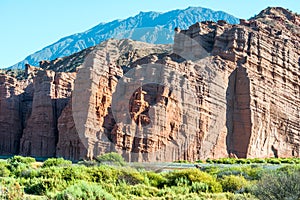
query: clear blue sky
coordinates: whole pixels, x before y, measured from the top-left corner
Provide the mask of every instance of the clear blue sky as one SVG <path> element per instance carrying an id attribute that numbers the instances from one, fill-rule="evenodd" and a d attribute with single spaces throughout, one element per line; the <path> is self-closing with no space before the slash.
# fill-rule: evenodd
<path id="1" fill-rule="evenodd" d="M 239 18 L 248 18 L 256 14 L 261 10 L 269 6 L 279 6 L 291 9 L 295 12 L 300 13 L 300 5 L 299 0 L 47 0 L 0 0 L 0 68 L 7 67 L 12 65 L 22 60 L 28 55 L 35 52 L 65 36 L 84 31 L 96 25 L 101 22 L 107 22 L 116 19 L 123 19 L 137 14 L 141 11 L 158 11 L 163 12 L 175 9 L 183 9 L 192 6 L 197 6 L 209 8 L 215 10 L 221 10 L 229 13 Z"/>

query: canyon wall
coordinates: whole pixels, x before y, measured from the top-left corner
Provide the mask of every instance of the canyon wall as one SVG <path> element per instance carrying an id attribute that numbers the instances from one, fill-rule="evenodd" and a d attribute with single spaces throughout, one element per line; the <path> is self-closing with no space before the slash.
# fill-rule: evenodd
<path id="1" fill-rule="evenodd" d="M 71 160 L 90 159 L 106 152 L 117 151 L 130 161 L 158 161 L 193 160 L 226 157 L 300 157 L 300 113 L 299 109 L 300 83 L 300 17 L 282 8 L 268 8 L 249 21 L 241 20 L 239 25 L 228 24 L 224 21 L 212 22 L 199 22 L 185 30 L 175 29 L 173 52 L 168 45 L 155 45 L 127 40 L 109 40 L 99 45 L 70 56 L 52 61 L 42 61 L 39 68 L 28 66 L 23 79 L 19 80 L 6 74 L 0 74 L 0 155 L 18 154 L 39 157 L 64 157 Z"/>

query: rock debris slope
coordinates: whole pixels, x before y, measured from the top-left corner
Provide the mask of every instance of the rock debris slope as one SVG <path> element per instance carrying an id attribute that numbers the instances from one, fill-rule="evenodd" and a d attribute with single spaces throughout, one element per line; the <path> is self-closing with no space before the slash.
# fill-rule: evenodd
<path id="1" fill-rule="evenodd" d="M 175 29 L 173 53 L 169 45 L 155 45 L 127 40 L 109 40 L 98 46 L 90 48 L 71 56 L 51 61 L 42 61 L 39 68 L 27 66 L 26 73 L 21 81 L 2 73 L 0 80 L 0 109 L 0 153 L 3 155 L 19 153 L 23 155 L 42 157 L 62 156 L 69 159 L 76 160 L 94 157 L 105 152 L 116 151 L 122 154 L 129 161 L 170 161 L 183 159 L 192 160 L 232 156 L 237 157 L 300 157 L 300 113 L 299 108 L 300 82 L 300 17 L 283 8 L 267 8 L 250 20 L 241 20 L 239 25 L 228 24 L 224 21 L 195 23 L 186 30 Z M 166 70 L 161 73 L 162 80 L 169 80 L 170 86 L 153 83 L 134 88 L 134 80 L 126 77 L 126 73 L 135 70 L 136 75 L 143 74 L 145 80 L 152 73 L 141 67 L 145 65 L 165 66 Z M 125 99 L 115 98 L 118 93 L 120 82 L 125 80 L 126 84 L 122 89 Z M 129 120 L 123 115 L 123 111 L 129 113 Z"/>

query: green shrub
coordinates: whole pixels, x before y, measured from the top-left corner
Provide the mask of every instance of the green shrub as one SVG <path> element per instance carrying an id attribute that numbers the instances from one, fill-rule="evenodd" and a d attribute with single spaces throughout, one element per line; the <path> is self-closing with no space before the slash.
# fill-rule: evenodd
<path id="1" fill-rule="evenodd" d="M 236 159 L 232 158 L 221 158 L 216 160 L 213 162 L 220 164 L 235 164 L 236 163 Z"/>
<path id="2" fill-rule="evenodd" d="M 0 164 L 0 177 L 8 177 L 10 174 L 10 170 L 7 168 L 8 166 L 7 162 L 5 162 L 1 161 Z"/>
<path id="3" fill-rule="evenodd" d="M 33 178 L 35 179 L 31 179 L 25 184 L 25 188 L 24 189 L 27 194 L 42 195 L 44 195 L 48 193 L 49 192 L 60 190 L 61 190 L 67 187 L 67 183 L 63 180 L 59 179 L 47 178 Z"/>
<path id="4" fill-rule="evenodd" d="M 261 177 L 263 173 L 264 172 L 269 170 L 267 170 L 262 168 L 262 167 L 256 165 L 252 165 L 250 166 L 245 166 L 241 167 L 242 172 L 248 175 L 244 177 L 247 179 L 252 180 L 259 180 Z"/>
<path id="5" fill-rule="evenodd" d="M 50 167 L 55 166 L 59 167 L 70 166 L 72 165 L 72 161 L 66 160 L 62 158 L 50 158 L 48 159 L 43 163 L 42 168 Z"/>
<path id="6" fill-rule="evenodd" d="M 23 189 L 17 181 L 13 179 L 8 179 L 6 180 L 1 180 L 0 185 L 0 199 L 17 200 L 23 200 L 24 198 L 24 191 Z"/>
<path id="7" fill-rule="evenodd" d="M 57 167 L 49 167 L 45 168 L 42 168 L 38 170 L 37 169 L 38 174 L 37 177 L 48 178 L 62 179 L 62 177 L 63 173 L 62 175 L 63 168 Z"/>
<path id="8" fill-rule="evenodd" d="M 171 199 L 177 199 L 178 196 L 188 194 L 190 193 L 190 188 L 192 187 L 188 186 L 172 186 L 170 187 L 166 187 L 157 195 L 165 197 L 166 196 L 170 196 L 174 197 Z"/>
<path id="9" fill-rule="evenodd" d="M 86 181 L 82 181 L 78 183 L 67 188 L 56 196 L 56 199 L 59 200 L 69 200 L 80 199 L 99 200 L 112 200 L 115 198 L 114 197 L 103 189 L 100 184 L 85 182 Z"/>
<path id="10" fill-rule="evenodd" d="M 22 163 L 17 163 L 16 161 L 16 163 L 8 165 L 8 169 L 9 169 L 11 173 L 10 174 L 11 176 L 16 177 L 16 178 L 21 176 L 22 172 L 29 169 L 31 167 L 26 164 Z"/>
<path id="11" fill-rule="evenodd" d="M 251 160 L 249 159 L 240 158 L 236 160 L 236 163 L 239 164 L 251 164 Z"/>
<path id="12" fill-rule="evenodd" d="M 135 196 L 142 197 L 155 197 L 157 194 L 159 190 L 158 189 L 154 187 L 148 186 L 141 184 L 137 184 L 139 185 L 132 186 L 130 190 L 130 193 Z"/>
<path id="13" fill-rule="evenodd" d="M 255 165 L 250 165 L 252 166 L 245 166 L 229 167 L 223 168 L 218 170 L 217 176 L 219 179 L 225 176 L 232 175 L 238 176 L 242 176 L 247 179 L 250 180 L 256 180 L 260 179 L 261 176 L 263 171 L 266 171 L 262 168 Z"/>
<path id="14" fill-rule="evenodd" d="M 121 166 L 124 166 L 125 165 L 125 161 L 123 157 L 117 153 L 113 152 L 109 153 L 108 153 L 97 157 L 97 161 L 101 162 L 99 163 L 105 163 L 103 164 L 108 163 L 113 164 Z"/>
<path id="15" fill-rule="evenodd" d="M 87 170 L 87 167 L 83 166 L 70 166 L 62 168 L 61 173 L 61 175 L 62 179 L 68 182 L 73 182 L 77 180 L 93 181 L 92 180 L 92 178 L 89 174 Z"/>
<path id="16" fill-rule="evenodd" d="M 289 164 L 294 164 L 293 161 L 287 158 L 279 158 L 278 161 L 279 159 L 280 163 Z"/>
<path id="17" fill-rule="evenodd" d="M 250 161 L 253 163 L 266 163 L 266 160 L 261 158 L 255 158 Z"/>
<path id="18" fill-rule="evenodd" d="M 298 171 L 300 174 L 300 165 L 286 165 L 288 166 L 284 166 L 277 169 L 276 171 L 280 173 L 285 173 L 290 174 L 294 173 Z"/>
<path id="19" fill-rule="evenodd" d="M 228 176 L 232 175 L 237 176 L 242 176 L 247 178 L 248 179 L 249 179 L 248 175 L 241 170 L 242 169 L 236 169 L 226 168 L 222 170 L 217 174 L 218 179 L 220 180 L 225 177 Z"/>
<path id="20" fill-rule="evenodd" d="M 92 166 L 91 169 L 81 165 L 72 165 L 74 166 L 60 167 L 54 167 L 56 166 L 42 168 L 40 169 L 29 172 L 25 171 L 27 176 L 41 178 L 47 179 L 51 178 L 65 181 L 69 184 L 71 184 L 77 180 L 94 181 L 97 176 L 90 171 L 94 171 L 93 170 Z M 104 173 L 103 170 L 102 173 Z M 32 175 L 35 174 L 35 176 Z"/>
<path id="21" fill-rule="evenodd" d="M 119 175 L 121 172 L 115 168 L 111 167 L 112 166 L 100 165 L 102 166 L 95 167 L 91 167 L 87 168 L 87 172 L 89 176 L 92 180 L 94 182 L 100 182 L 104 181 L 107 183 L 116 183 L 118 179 Z"/>
<path id="22" fill-rule="evenodd" d="M 193 182 L 191 188 L 191 192 L 195 193 L 199 193 L 203 192 L 207 193 L 209 191 L 209 187 L 206 183 L 200 182 Z"/>
<path id="23" fill-rule="evenodd" d="M 110 189 L 107 189 L 107 184 L 106 184 L 102 187 L 105 187 L 107 191 L 111 191 L 109 192 L 114 195 L 115 198 L 116 196 L 116 199 L 122 199 L 126 200 L 131 198 L 127 198 L 132 194 L 130 194 L 131 188 L 133 186 L 128 185 L 127 183 L 123 181 L 119 181 L 119 183 L 115 185 L 116 184 L 112 184 L 115 186 L 114 190 Z M 115 192 L 112 192 L 113 191 Z"/>
<path id="24" fill-rule="evenodd" d="M 9 159 L 8 158 L 8 163 L 14 165 L 12 164 L 19 163 L 30 164 L 36 162 L 35 158 L 29 157 L 17 156 L 15 156 L 13 157 Z"/>
<path id="25" fill-rule="evenodd" d="M 118 181 L 125 181 L 127 184 L 132 185 L 138 184 L 143 182 L 144 181 L 144 177 L 141 173 L 134 169 L 130 168 L 124 168 L 120 170 L 120 172 L 118 176 Z"/>
<path id="26" fill-rule="evenodd" d="M 171 186 L 188 185 L 192 185 L 193 182 L 201 182 L 207 184 L 209 187 L 209 192 L 222 192 L 222 188 L 221 184 L 217 181 L 215 177 L 205 172 L 203 172 L 197 169 L 184 169 L 186 170 L 175 171 L 171 172 L 166 175 L 167 181 L 166 185 Z"/>
<path id="27" fill-rule="evenodd" d="M 300 158 L 292 158 L 292 161 L 296 164 L 300 164 Z"/>
<path id="28" fill-rule="evenodd" d="M 155 187 L 163 187 L 163 185 L 166 181 L 166 178 L 159 173 L 157 173 L 150 171 L 144 171 L 146 172 L 141 172 L 143 176 L 144 174 L 145 179 L 145 183 L 147 179 L 148 182 L 145 184 L 148 184 Z"/>
<path id="29" fill-rule="evenodd" d="M 8 158 L 7 165 L 8 163 L 7 167 L 10 171 L 12 176 L 16 177 L 20 177 L 23 171 L 31 168 L 31 164 L 35 162 L 35 159 L 30 157 L 15 156 L 9 159 Z"/>
<path id="30" fill-rule="evenodd" d="M 209 158 L 207 158 L 206 161 L 206 163 L 213 164 L 213 160 Z"/>
<path id="31" fill-rule="evenodd" d="M 275 158 L 267 158 L 266 161 L 267 163 L 274 164 L 281 164 L 281 161 L 279 159 Z"/>
<path id="32" fill-rule="evenodd" d="M 298 170 L 294 170 L 296 171 L 290 171 L 289 173 L 283 172 L 269 173 L 264 175 L 254 188 L 253 192 L 259 199 L 270 200 L 286 199 L 293 200 L 299 200 L 300 198 L 300 174 Z"/>
<path id="33" fill-rule="evenodd" d="M 221 168 L 216 166 L 210 166 L 206 167 L 202 167 L 201 170 L 210 174 L 216 176 L 221 172 Z"/>
<path id="34" fill-rule="evenodd" d="M 31 179 L 38 176 L 39 175 L 37 170 L 35 169 L 27 169 L 25 170 L 24 170 L 21 172 L 20 177 L 28 178 L 32 178 Z"/>
<path id="35" fill-rule="evenodd" d="M 178 161 L 174 161 L 174 163 L 191 163 L 189 161 L 185 160 L 176 160 Z"/>
<path id="36" fill-rule="evenodd" d="M 220 180 L 223 190 L 227 192 L 240 192 L 244 191 L 246 187 L 248 184 L 247 180 L 242 176 L 238 176 L 230 175 L 229 176 L 225 176 Z"/>

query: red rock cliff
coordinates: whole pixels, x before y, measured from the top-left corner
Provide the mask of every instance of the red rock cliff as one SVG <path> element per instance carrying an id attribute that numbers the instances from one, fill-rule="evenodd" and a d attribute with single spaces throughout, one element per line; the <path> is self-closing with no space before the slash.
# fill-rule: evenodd
<path id="1" fill-rule="evenodd" d="M 129 161 L 170 161 L 182 159 L 191 160 L 232 156 L 243 157 L 300 157 L 300 125 L 299 120 L 300 70 L 300 17 L 282 8 L 268 8 L 249 21 L 243 19 L 239 25 L 231 25 L 223 21 L 198 23 L 185 30 L 176 29 L 173 52 L 170 54 L 170 46 L 154 45 L 128 40 L 111 40 L 72 56 L 49 62 L 45 61 L 41 62 L 42 69 L 28 67 L 25 79 L 19 80 L 4 74 L 0 76 L 0 154 L 4 155 L 17 153 L 40 157 L 60 156 L 74 160 L 89 158 L 111 151 L 118 151 Z M 157 68 L 151 66 L 161 66 L 160 80 L 170 85 L 152 83 L 138 86 L 132 77 L 127 77 L 128 73 L 134 76 L 149 80 Z M 65 64 L 67 72 L 62 72 Z M 142 68 L 145 64 L 150 67 Z"/>

